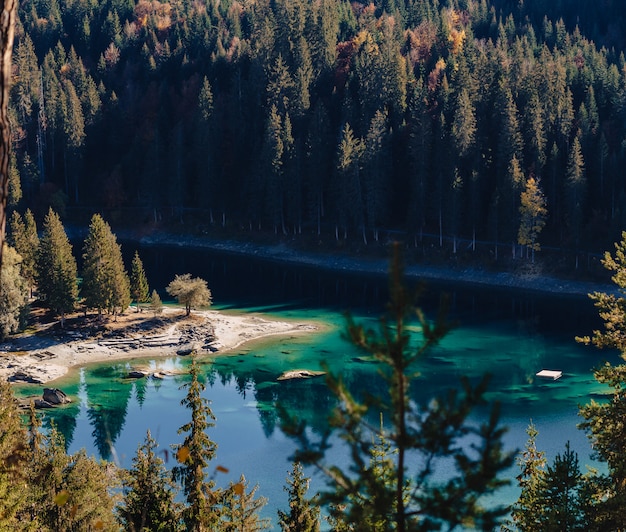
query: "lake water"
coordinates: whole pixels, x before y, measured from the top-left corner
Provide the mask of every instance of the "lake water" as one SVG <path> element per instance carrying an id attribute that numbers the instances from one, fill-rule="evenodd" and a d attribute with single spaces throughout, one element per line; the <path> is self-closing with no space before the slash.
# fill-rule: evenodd
<path id="1" fill-rule="evenodd" d="M 179 272 L 205 277 L 213 293 L 215 306 L 230 311 L 262 311 L 281 318 L 316 319 L 329 325 L 325 332 L 307 336 L 275 339 L 245 346 L 230 354 L 202 359 L 202 371 L 207 383 L 206 395 L 218 420 L 209 435 L 219 445 L 214 465 L 228 468 L 229 474 L 217 473 L 217 480 L 222 485 L 244 473 L 252 485 L 259 484 L 258 494 L 270 499 L 263 513 L 276 524 L 276 508 L 287 509 L 284 487 L 295 444 L 281 433 L 275 406 L 278 402 L 307 421 L 313 433 L 323 433 L 333 401 L 321 379 L 276 382 L 282 372 L 293 368 L 320 369 L 323 362 L 341 374 L 353 392 L 383 392 L 375 367 L 342 338 L 344 311 L 350 309 L 357 320 L 374 327 L 386 300 L 386 278 L 316 270 L 203 251 L 140 249 L 151 286 L 164 286 Z M 505 441 L 509 450 L 521 449 L 526 441 L 526 429 L 531 419 L 539 430 L 538 445 L 552 458 L 569 440 L 584 464 L 589 463 L 590 447 L 584 434 L 576 428 L 578 406 L 606 391 L 593 378 L 591 370 L 608 357 L 615 363 L 616 356 L 574 343 L 574 335 L 587 334 L 599 324 L 593 304 L 583 297 L 558 297 L 431 283 L 421 302 L 428 315 L 435 316 L 440 292 L 448 292 L 451 303 L 450 317 L 458 326 L 424 359 L 413 392 L 416 401 L 424 402 L 457 384 L 462 375 L 476 383 L 486 371 L 492 375 L 487 399 L 502 402 L 502 424 L 509 428 Z M 159 443 L 163 458 L 171 465 L 170 445 L 183 441 L 176 429 L 188 421 L 189 413 L 180 406 L 186 375 L 134 381 L 123 379 L 133 360 L 117 364 L 87 366 L 54 384 L 80 400 L 49 414 L 67 438 L 71 452 L 83 447 L 90 453 L 130 466 L 133 455 L 149 429 Z M 183 371 L 189 361 L 183 358 L 166 358 L 149 361 L 153 366 Z M 556 381 L 537 379 L 534 374 L 543 368 L 563 370 L 563 377 Z M 500 501 L 513 502 L 517 492 L 514 485 L 498 494 Z M 341 464 L 346 459 L 339 445 L 330 450 L 330 460 Z M 325 479 L 311 469 L 313 490 L 323 488 Z M 478 411 L 476 420 L 486 413 Z"/>

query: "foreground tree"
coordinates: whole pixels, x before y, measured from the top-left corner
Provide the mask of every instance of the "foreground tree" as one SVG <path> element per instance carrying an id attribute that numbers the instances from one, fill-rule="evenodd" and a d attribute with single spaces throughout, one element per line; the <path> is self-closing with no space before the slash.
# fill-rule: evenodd
<path id="1" fill-rule="evenodd" d="M 278 514 L 279 524 L 283 532 L 318 532 L 320 528 L 320 511 L 319 506 L 306 497 L 309 487 L 309 478 L 304 477 L 302 465 L 298 462 L 294 462 L 292 471 L 291 471 L 287 480 L 287 486 L 283 489 L 288 492 L 289 512 L 278 510 Z"/>
<path id="2" fill-rule="evenodd" d="M 521 491 L 519 497 L 512 507 L 511 515 L 513 519 L 504 526 L 503 531 L 518 530 L 522 532 L 532 532 L 540 529 L 540 520 L 543 508 L 539 496 L 542 476 L 546 465 L 545 453 L 537 449 L 536 442 L 538 432 L 532 422 L 527 429 L 528 439 L 524 450 L 516 462 L 522 471 L 516 478 Z"/>
<path id="3" fill-rule="evenodd" d="M 207 285 L 206 281 L 200 278 L 192 278 L 190 273 L 182 275 L 176 275 L 174 280 L 169 283 L 165 290 L 172 296 L 175 297 L 180 304 L 185 306 L 186 315 L 189 316 L 192 308 L 211 306 L 210 305 L 212 301 L 211 292 Z"/>
<path id="4" fill-rule="evenodd" d="M 593 401 L 579 408 L 584 421 L 578 426 L 587 433 L 592 445 L 594 457 L 607 465 L 605 474 L 598 473 L 590 479 L 590 491 L 595 493 L 595 500 L 593 521 L 589 523 L 589 530 L 626 530 L 626 514 L 623 510 L 626 505 L 626 401 L 624 401 L 624 391 L 626 387 L 626 364 L 612 365 L 608 362 L 593 372 L 597 382 L 610 386 L 611 391 L 602 402 Z M 603 264 L 605 268 L 613 273 L 612 279 L 618 289 L 618 295 L 596 292 L 590 295 L 604 322 L 604 330 L 595 330 L 591 337 L 587 336 L 576 338 L 580 342 L 602 348 L 619 349 L 621 358 L 626 360 L 626 300 L 624 296 L 626 288 L 626 232 L 623 232 L 621 241 L 615 245 L 615 254 L 605 253 Z"/>
<path id="5" fill-rule="evenodd" d="M 207 399 L 201 396 L 206 386 L 199 380 L 199 369 L 194 356 L 190 369 L 191 381 L 183 386 L 187 391 L 187 395 L 180 403 L 191 412 L 191 421 L 180 427 L 178 434 L 187 433 L 182 444 L 174 446 L 179 464 L 172 469 L 173 476 L 182 486 L 187 505 L 183 510 L 182 515 L 187 530 L 193 532 L 202 532 L 210 530 L 217 530 L 220 514 L 218 506 L 221 496 L 221 490 L 215 488 L 214 480 L 207 480 L 206 469 L 215 456 L 217 445 L 208 437 L 206 430 L 214 426 L 215 417 Z"/>
<path id="6" fill-rule="evenodd" d="M 150 293 L 147 279 L 141 259 L 137 250 L 132 260 L 130 282 L 130 289 L 132 298 L 136 303 L 138 313 L 140 309 L 140 303 L 147 303 L 150 299 Z"/>
<path id="7" fill-rule="evenodd" d="M 25 431 L 21 423 L 21 413 L 12 392 L 10 384 L 5 381 L 0 380 L 0 530 L 20 530 L 21 517 L 27 506 L 25 484 L 25 474 L 27 470 L 27 439 Z"/>
<path id="8" fill-rule="evenodd" d="M 22 277 L 20 269 L 21 258 L 13 248 L 5 245 L 6 248 L 3 254 L 4 262 L 0 271 L 0 339 L 4 339 L 10 334 L 17 332 L 23 324 L 24 313 L 27 305 L 28 293 L 25 281 Z"/>
<path id="9" fill-rule="evenodd" d="M 81 289 L 81 294 L 87 307 L 97 309 L 99 318 L 104 310 L 115 314 L 118 310 L 122 312 L 130 305 L 130 283 L 122 259 L 121 249 L 108 223 L 98 214 L 94 214 L 83 247 L 83 283 Z"/>
<path id="10" fill-rule="evenodd" d="M 133 467 L 122 475 L 122 483 L 124 492 L 122 505 L 117 508 L 120 524 L 127 530 L 135 532 L 145 531 L 160 532 L 174 532 L 182 530 L 179 515 L 179 506 L 175 501 L 175 485 L 170 478 L 163 461 L 156 453 L 157 443 L 148 431 L 144 443 L 140 445 L 133 460 Z"/>
<path id="11" fill-rule="evenodd" d="M 473 408 L 484 403 L 485 378 L 476 388 L 463 379 L 463 395 L 454 390 L 444 397 L 434 399 L 426 405 L 416 405 L 410 395 L 410 385 L 415 379 L 419 360 L 449 331 L 442 314 L 433 325 L 413 303 L 414 299 L 403 283 L 403 270 L 396 244 L 390 272 L 390 301 L 387 315 L 380 319 L 380 332 L 368 331 L 348 319 L 348 335 L 352 342 L 372 355 L 377 361 L 390 393 L 388 399 L 368 396 L 362 403 L 356 400 L 339 377 L 329 374 L 328 385 L 340 402 L 329 423 L 347 444 L 352 462 L 348 471 L 324 461 L 327 438 L 319 442 L 311 441 L 301 424 L 287 419 L 284 429 L 302 444 L 296 459 L 317 465 L 328 477 L 330 490 L 321 495 L 321 501 L 341 509 L 344 522 L 356 530 L 433 530 L 466 526 L 486 530 L 493 529 L 508 509 L 496 506 L 485 508 L 480 500 L 508 482 L 498 477 L 512 464 L 512 455 L 503 452 L 502 437 L 504 430 L 498 426 L 498 406 L 494 406 L 488 421 L 478 426 L 468 421 Z M 415 347 L 407 327 L 407 320 L 415 314 L 421 325 L 422 337 Z M 390 428 L 379 428 L 368 420 L 381 411 L 390 411 L 391 421 Z M 438 469 L 434 465 L 440 459 L 456 465 L 453 471 L 447 470 L 446 480 L 437 480 Z M 371 460 L 376 442 L 389 442 L 383 455 L 394 460 Z M 470 453 L 462 442 L 470 433 L 475 442 Z M 407 469 L 411 458 L 411 472 Z"/>
<path id="12" fill-rule="evenodd" d="M 270 524 L 269 519 L 260 518 L 259 514 L 259 510 L 267 504 L 267 499 L 263 497 L 254 498 L 259 486 L 255 486 L 250 490 L 248 490 L 248 482 L 242 474 L 238 482 L 231 483 L 221 496 L 221 514 L 218 529 L 222 532 L 255 532 L 270 529 Z"/>
<path id="13" fill-rule="evenodd" d="M 35 219 L 29 208 L 25 213 L 23 220 L 17 210 L 12 213 L 10 224 L 10 242 L 21 257 L 21 275 L 26 281 L 32 298 L 32 291 L 37 275 L 37 271 L 36 267 L 39 244 L 39 239 Z"/>
<path id="14" fill-rule="evenodd" d="M 40 243 L 37 264 L 39 293 L 45 305 L 56 314 L 61 316 L 61 327 L 64 327 L 65 314 L 74 310 L 78 293 L 77 280 L 77 268 L 76 261 L 72 253 L 72 248 L 59 217 L 51 208 L 44 220 L 42 237 Z"/>
<path id="15" fill-rule="evenodd" d="M 88 457 L 84 449 L 70 455 L 66 454 L 64 439 L 55 427 L 51 428 L 43 438 L 35 438 L 36 427 L 31 426 L 31 460 L 28 468 L 29 480 L 29 488 L 28 492 L 30 513 L 29 517 L 36 525 L 37 530 L 48 532 L 82 530 L 113 530 L 115 525 L 113 510 L 114 501 L 108 490 L 117 486 L 113 467 L 105 462 L 97 462 L 93 457 Z"/>

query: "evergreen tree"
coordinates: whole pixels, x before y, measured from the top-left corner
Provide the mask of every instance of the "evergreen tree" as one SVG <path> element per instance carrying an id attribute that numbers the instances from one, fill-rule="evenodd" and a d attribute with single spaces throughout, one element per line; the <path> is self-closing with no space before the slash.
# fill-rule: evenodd
<path id="1" fill-rule="evenodd" d="M 574 531 L 587 532 L 589 527 L 586 521 L 586 508 L 591 505 L 591 501 L 586 501 L 583 494 L 583 477 L 580 471 L 577 453 L 571 450 L 568 441 L 563 454 L 558 453 L 555 457 L 553 463 L 548 465 L 541 479 L 539 495 L 543 511 L 539 514 L 540 520 L 539 527 L 535 530 L 541 530 L 547 532 Z"/>
<path id="2" fill-rule="evenodd" d="M 4 380 L 0 380 L 0 530 L 21 530 L 21 514 L 26 510 L 28 490 L 24 489 L 27 469 L 27 437 L 21 422 L 21 414 L 10 384 Z"/>
<path id="3" fill-rule="evenodd" d="M 309 487 L 309 478 L 304 477 L 302 465 L 298 462 L 293 462 L 293 468 L 287 479 L 287 485 L 283 489 L 288 492 L 289 512 L 278 510 L 278 518 L 280 527 L 283 532 L 319 532 L 320 528 L 320 510 L 313 500 L 306 498 Z"/>
<path id="4" fill-rule="evenodd" d="M 132 261 L 131 269 L 130 286 L 131 294 L 137 306 L 137 311 L 139 313 L 140 303 L 145 303 L 149 301 L 150 295 L 149 286 L 141 259 L 139 256 L 138 251 L 136 251 Z"/>
<path id="5" fill-rule="evenodd" d="M 35 281 L 37 277 L 37 255 L 39 247 L 39 238 L 36 223 L 33 214 L 30 209 L 27 209 L 24 215 L 24 239 L 16 249 L 22 258 L 21 271 L 22 275 L 26 281 L 29 288 L 31 297 Z"/>
<path id="6" fill-rule="evenodd" d="M 133 467 L 122 475 L 122 484 L 124 491 L 122 504 L 117 508 L 120 524 L 127 530 L 135 532 L 146 531 L 159 532 L 175 532 L 183 529 L 180 522 L 178 505 L 174 500 L 176 494 L 175 487 L 168 474 L 162 459 L 157 456 L 156 452 L 158 445 L 148 430 L 144 443 L 139 446 L 133 461 Z"/>
<path id="7" fill-rule="evenodd" d="M 191 421 L 179 427 L 178 434 L 187 433 L 182 444 L 174 446 L 179 464 L 172 469 L 173 476 L 182 486 L 187 505 L 181 513 L 188 532 L 202 532 L 216 529 L 220 516 L 218 505 L 221 495 L 221 490 L 217 489 L 213 480 L 207 480 L 206 470 L 210 463 L 215 457 L 217 446 L 209 437 L 206 430 L 214 426 L 215 417 L 208 400 L 201 395 L 206 386 L 200 381 L 198 364 L 194 356 L 190 368 L 191 381 L 182 387 L 187 389 L 187 396 L 181 401 L 181 405 L 191 411 Z"/>
<path id="8" fill-rule="evenodd" d="M 64 327 L 65 314 L 74 310 L 78 293 L 77 280 L 77 270 L 76 261 L 72 254 L 72 248 L 59 217 L 51 208 L 44 220 L 42 237 L 40 243 L 37 262 L 38 280 L 38 291 L 45 305 L 61 317 L 61 326 Z"/>
<path id="9" fill-rule="evenodd" d="M 153 289 L 150 299 L 149 306 L 155 317 L 159 314 L 161 314 L 163 310 L 163 305 L 160 297 L 157 291 Z"/>
<path id="10" fill-rule="evenodd" d="M 519 497 L 512 507 L 512 522 L 507 522 L 503 530 L 518 530 L 522 532 L 533 532 L 540 529 L 541 516 L 545 510 L 539 496 L 542 478 L 546 465 L 545 452 L 537 450 L 536 443 L 538 432 L 532 421 L 527 429 L 528 439 L 524 450 L 516 460 L 521 472 L 516 478 L 521 491 Z"/>
<path id="11" fill-rule="evenodd" d="M 40 530 L 48 532 L 80 530 L 111 530 L 116 526 L 113 512 L 114 500 L 108 491 L 116 485 L 111 465 L 87 456 L 84 449 L 72 455 L 66 455 L 64 439 L 54 426 L 43 439 L 41 446 L 33 448 L 32 461 L 29 470 L 30 483 L 33 489 L 29 491 L 29 501 Z"/>
<path id="12" fill-rule="evenodd" d="M 263 497 L 255 498 L 255 494 L 259 486 L 254 487 L 248 492 L 248 483 L 242 474 L 239 481 L 235 483 L 231 483 L 221 496 L 221 512 L 218 530 L 225 532 L 255 532 L 270 529 L 270 524 L 269 519 L 263 519 L 259 517 L 258 513 L 261 508 L 266 505 L 267 499 Z"/>
<path id="13" fill-rule="evenodd" d="M 570 150 L 566 172 L 566 221 L 570 231 L 570 236 L 573 240 L 577 250 L 579 243 L 582 229 L 586 195 L 586 186 L 585 167 L 579 137 L 575 137 Z"/>
<path id="14" fill-rule="evenodd" d="M 3 263 L 0 272 L 0 339 L 4 339 L 10 334 L 17 332 L 23 324 L 24 314 L 26 308 L 28 296 L 28 292 L 25 281 L 20 272 L 20 265 L 21 259 L 14 249 L 6 245 L 3 254 Z"/>
<path id="15" fill-rule="evenodd" d="M 169 283 L 165 290 L 172 296 L 175 297 L 180 304 L 185 306 L 186 315 L 189 316 L 192 308 L 202 307 L 206 307 L 210 305 L 212 301 L 211 296 L 211 292 L 207 285 L 206 281 L 200 278 L 192 278 L 190 273 L 182 275 L 176 275 L 174 280 Z"/>
<path id="16" fill-rule="evenodd" d="M 121 249 L 109 226 L 99 214 L 94 214 L 91 220 L 89 231 L 83 245 L 83 281 L 81 289 L 81 294 L 87 307 L 97 309 L 99 318 L 101 318 L 103 309 L 113 314 L 119 310 L 123 311 L 130 305 L 130 283 L 123 264 Z"/>
<path id="17" fill-rule="evenodd" d="M 378 523 L 389 523 L 389 529 L 400 531 L 459 527 L 471 522 L 473 527 L 486 530 L 494 528 L 507 508 L 498 507 L 484 508 L 481 498 L 507 483 L 498 477 L 513 461 L 502 449 L 503 428 L 498 427 L 498 407 L 494 407 L 488 421 L 475 428 L 468 426 L 468 417 L 473 408 L 481 403 L 486 384 L 485 380 L 475 388 L 463 381 L 464 394 L 460 397 L 456 392 L 417 407 L 410 399 L 410 386 L 416 374 L 416 363 L 446 334 L 448 327 L 441 316 L 433 325 L 413 304 L 411 293 L 404 287 L 398 248 L 396 244 L 390 275 L 390 299 L 387 316 L 381 318 L 380 333 L 368 331 L 348 319 L 348 335 L 353 343 L 373 356 L 380 365 L 381 374 L 389 386 L 389 398 L 370 397 L 363 403 L 356 400 L 339 377 L 329 374 L 327 382 L 340 403 L 329 421 L 331 427 L 338 429 L 350 448 L 351 463 L 348 470 L 324 461 L 327 438 L 317 444 L 308 437 L 302 423 L 287 419 L 284 429 L 297 438 L 302 448 L 295 458 L 306 463 L 314 463 L 327 474 L 330 490 L 321 495 L 321 501 L 341 508 L 345 522 L 358 526 L 360 530 L 379 530 Z M 391 427 L 379 431 L 367 421 L 370 411 L 391 411 Z M 457 471 L 447 471 L 447 481 L 441 484 L 433 479 L 437 471 L 430 466 L 438 459 L 448 460 L 457 466 Z M 414 347 L 405 321 L 415 312 L 421 323 L 422 338 Z M 393 468 L 387 460 L 372 460 L 372 437 L 391 444 L 382 454 L 386 457 L 393 456 Z M 471 432 L 477 439 L 470 456 L 459 442 Z M 409 458 L 418 470 L 406 470 Z"/>
<path id="18" fill-rule="evenodd" d="M 355 136 L 350 124 L 346 123 L 343 127 L 337 153 L 337 165 L 335 203 L 336 220 L 343 229 L 346 237 L 348 228 L 361 227 L 364 241 L 366 242 L 364 215 L 363 193 L 361 179 L 361 167 L 364 148 L 362 140 Z M 336 228 L 336 238 L 338 233 Z"/>
<path id="19" fill-rule="evenodd" d="M 595 498 L 592 516 L 594 522 L 589 524 L 589 530 L 626 530 L 626 516 L 623 511 L 626 500 L 626 404 L 623 399 L 623 391 L 626 387 L 626 364 L 612 365 L 608 362 L 594 371 L 594 377 L 599 383 L 610 386 L 611 391 L 607 401 L 598 402 L 594 400 L 578 408 L 584 421 L 578 426 L 587 433 L 592 445 L 594 458 L 606 464 L 607 472 L 603 474 L 598 473 L 589 480 L 589 489 L 592 493 L 587 495 L 587 499 Z M 605 253 L 603 264 L 606 269 L 613 273 L 612 280 L 616 285 L 619 295 L 597 292 L 590 295 L 604 323 L 604 330 L 595 330 L 592 336 L 577 337 L 577 341 L 601 348 L 617 349 L 622 359 L 626 359 L 626 299 L 623 294 L 626 289 L 626 232 L 622 232 L 622 241 L 615 244 L 615 254 Z"/>
<path id="20" fill-rule="evenodd" d="M 526 182 L 525 189 L 521 192 L 520 209 L 521 218 L 518 233 L 518 243 L 526 247 L 531 250 L 533 263 L 534 261 L 534 252 L 541 249 L 538 239 L 540 233 L 545 225 L 547 214 L 546 201 L 542 191 L 538 180 L 531 176 Z"/>

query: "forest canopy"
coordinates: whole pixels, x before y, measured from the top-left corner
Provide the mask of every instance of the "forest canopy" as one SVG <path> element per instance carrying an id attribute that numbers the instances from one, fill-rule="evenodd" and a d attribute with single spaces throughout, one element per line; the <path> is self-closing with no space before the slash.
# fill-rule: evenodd
<path id="1" fill-rule="evenodd" d="M 372 2 L 337 0 L 180 1 L 114 0 L 25 0 L 20 4 L 11 104 L 14 152 L 11 176 L 11 201 L 21 212 L 29 206 L 40 220 L 49 208 L 85 220 L 94 212 L 109 212 L 111 219 L 184 221 L 236 220 L 240 226 L 289 233 L 305 231 L 375 239 L 380 229 L 516 244 L 522 219 L 521 198 L 530 178 L 546 205 L 545 227 L 532 246 L 541 242 L 570 249 L 606 249 L 626 224 L 626 187 L 620 170 L 625 164 L 626 119 L 625 24 L 618 2 L 474 0 L 383 0 Z"/>

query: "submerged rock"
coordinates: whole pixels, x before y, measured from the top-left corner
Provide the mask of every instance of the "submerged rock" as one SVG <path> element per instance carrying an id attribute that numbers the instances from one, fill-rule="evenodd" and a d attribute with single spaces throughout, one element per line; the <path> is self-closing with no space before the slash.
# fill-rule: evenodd
<path id="1" fill-rule="evenodd" d="M 307 379 L 320 376 L 326 373 L 322 371 L 317 371 L 302 369 L 298 369 L 296 370 L 290 370 L 285 372 L 278 377 L 277 380 L 282 381 L 282 380 L 303 379 Z"/>

